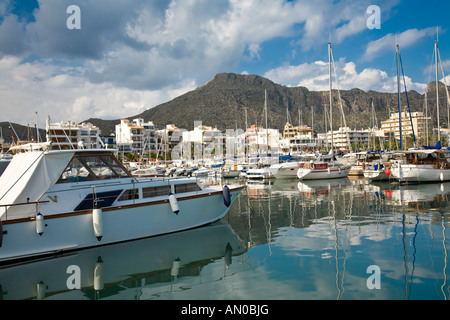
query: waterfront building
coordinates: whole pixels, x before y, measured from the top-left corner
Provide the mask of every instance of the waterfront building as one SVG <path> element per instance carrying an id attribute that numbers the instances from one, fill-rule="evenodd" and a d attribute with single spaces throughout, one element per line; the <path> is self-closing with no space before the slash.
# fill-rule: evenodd
<path id="1" fill-rule="evenodd" d="M 369 144 L 369 140 L 371 136 L 371 130 L 366 129 L 360 130 L 355 129 L 353 130 L 347 127 L 341 127 L 337 130 L 333 130 L 333 142 L 331 139 L 331 130 L 326 133 L 318 134 L 319 145 L 322 147 L 330 147 L 332 142 L 335 150 L 349 150 L 349 145 L 354 146 L 367 147 Z"/>
<path id="2" fill-rule="evenodd" d="M 292 153 L 301 152 L 304 150 L 309 150 L 313 149 L 317 147 L 317 142 L 314 131 L 306 125 L 302 125 L 294 127 L 291 123 L 286 123 L 283 132 L 283 142 L 280 147 L 284 150 L 288 150 Z"/>
<path id="3" fill-rule="evenodd" d="M 156 131 L 157 151 L 158 154 L 161 153 L 165 155 L 165 156 L 182 141 L 182 131 L 173 124 L 168 124 L 162 129 Z"/>
<path id="4" fill-rule="evenodd" d="M 428 126 L 431 122 L 431 117 L 424 116 L 423 112 L 401 112 L 401 129 L 403 137 L 412 136 L 413 128 L 416 139 L 425 138 L 427 134 Z M 381 122 L 381 128 L 384 132 L 385 136 L 394 138 L 398 140 L 400 139 L 400 121 L 398 112 L 391 113 L 391 114 L 389 119 Z"/>
<path id="5" fill-rule="evenodd" d="M 267 129 L 259 127 L 253 125 L 249 128 L 247 128 L 246 135 L 247 141 L 247 145 L 250 155 L 262 155 L 267 153 L 271 153 L 276 154 L 279 150 L 279 143 L 280 137 L 279 130 L 275 129 Z"/>
<path id="6" fill-rule="evenodd" d="M 78 124 L 71 121 L 65 123 L 61 122 L 51 123 L 49 117 L 46 122 L 46 140 L 52 142 L 52 149 L 64 150 L 65 149 L 91 149 L 102 148 L 103 143 L 100 137 L 101 132 L 99 128 L 89 123 L 84 123 Z"/>
<path id="7" fill-rule="evenodd" d="M 120 124 L 116 125 L 116 144 L 119 150 L 119 152 L 123 154 L 130 153 L 145 155 L 151 152 L 155 152 L 157 148 L 156 131 L 153 122 L 146 122 L 141 118 L 137 118 L 132 121 L 125 119 L 121 120 Z"/>
<path id="8" fill-rule="evenodd" d="M 218 129 L 211 126 L 204 125 L 200 122 L 194 122 L 194 130 L 182 132 L 183 150 L 184 157 L 187 161 L 191 159 L 195 160 L 210 159 L 216 156 L 223 157 L 225 138 L 224 134 Z M 192 155 L 192 150 L 193 152 L 193 158 Z"/>

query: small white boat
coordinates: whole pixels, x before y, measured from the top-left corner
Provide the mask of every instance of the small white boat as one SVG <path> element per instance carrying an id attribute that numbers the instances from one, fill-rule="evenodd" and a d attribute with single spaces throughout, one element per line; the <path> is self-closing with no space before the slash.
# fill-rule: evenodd
<path id="1" fill-rule="evenodd" d="M 192 176 L 199 177 L 206 177 L 214 171 L 210 168 L 202 167 L 204 168 L 199 168 L 198 170 L 192 171 Z"/>
<path id="2" fill-rule="evenodd" d="M 143 168 L 132 171 L 132 175 L 136 177 L 142 178 L 147 177 L 164 177 L 165 170 L 158 168 L 154 167 L 150 167 L 148 168 Z"/>
<path id="3" fill-rule="evenodd" d="M 114 154 L 115 150 L 89 150 L 30 151 L 16 155 L 0 178 L 0 264 L 23 259 L 121 242 L 176 232 L 202 226 L 222 219 L 237 196 L 244 187 L 239 185 L 221 186 L 202 186 L 193 178 L 179 178 L 175 179 L 159 178 L 137 179 L 118 161 Z"/>
<path id="4" fill-rule="evenodd" d="M 314 162 L 304 162 L 297 172 L 297 177 L 301 180 L 315 180 L 336 179 L 343 178 L 347 177 L 350 170 L 350 166 L 346 166 L 335 162 L 328 162 L 319 160 Z"/>
<path id="5" fill-rule="evenodd" d="M 388 181 L 392 179 L 391 174 L 391 167 L 392 163 L 395 159 L 395 154 L 391 152 L 384 152 L 380 158 L 364 165 L 363 170 L 364 168 L 363 175 L 364 177 L 371 181 Z"/>
<path id="6" fill-rule="evenodd" d="M 236 168 L 224 168 L 221 172 L 222 177 L 225 178 L 237 178 L 240 176 L 241 172 L 241 170 L 239 170 Z"/>
<path id="7" fill-rule="evenodd" d="M 301 163 L 296 161 L 294 162 L 286 162 L 282 163 L 274 164 L 269 167 L 270 172 L 274 175 L 276 179 L 284 179 L 293 178 L 297 179 L 297 172 L 300 167 Z"/>
<path id="8" fill-rule="evenodd" d="M 251 169 L 247 170 L 246 175 L 247 179 L 256 179 L 261 180 L 275 179 L 275 177 L 269 169 L 268 167 L 262 167 L 264 168 L 259 168 Z"/>
<path id="9" fill-rule="evenodd" d="M 391 170 L 382 165 L 378 164 L 372 164 L 365 168 L 365 169 L 363 173 L 364 177 L 371 181 L 388 181 L 390 180 Z"/>

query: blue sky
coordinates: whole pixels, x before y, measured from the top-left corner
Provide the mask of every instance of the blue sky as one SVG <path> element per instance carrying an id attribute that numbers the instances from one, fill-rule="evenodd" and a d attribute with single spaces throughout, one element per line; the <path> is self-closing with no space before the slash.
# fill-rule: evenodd
<path id="1" fill-rule="evenodd" d="M 96 0 L 0 0 L 0 92 L 2 111 L 0 121 L 11 121 L 23 123 L 43 122 L 49 115 L 53 121 L 81 121 L 93 117 L 112 119 L 133 116 L 147 109 L 168 101 L 203 84 L 220 72 L 228 72 L 259 75 L 286 86 L 304 86 L 311 90 L 328 90 L 327 42 L 331 39 L 340 88 L 396 92 L 395 41 L 399 42 L 408 90 L 426 91 L 426 83 L 435 79 L 434 70 L 430 73 L 437 30 L 439 35 L 439 48 L 445 75 L 450 84 L 450 39 L 448 21 L 449 1 L 443 0 L 420 1 L 416 0 L 214 0 L 124 0 L 118 1 Z M 370 15 L 366 11 L 371 4 L 380 7 L 381 29 L 368 29 L 366 23 Z M 68 29 L 66 21 L 72 16 L 66 12 L 69 5 L 77 5 L 80 9 L 81 29 Z"/>

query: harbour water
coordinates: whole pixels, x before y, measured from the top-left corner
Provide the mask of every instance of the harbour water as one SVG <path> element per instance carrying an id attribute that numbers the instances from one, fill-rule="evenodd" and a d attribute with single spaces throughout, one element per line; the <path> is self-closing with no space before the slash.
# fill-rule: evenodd
<path id="1" fill-rule="evenodd" d="M 296 180 L 275 180 L 270 183 L 248 183 L 223 220 L 212 225 L 180 233 L 85 250 L 37 261 L 0 267 L 0 299 L 7 300 L 45 299 L 50 300 L 345 300 L 365 299 L 386 300 L 415 300 L 419 299 L 446 300 L 450 297 L 447 227 L 450 220 L 450 183 L 421 184 L 404 186 L 387 183 L 369 183 L 366 179 L 346 179 L 304 182 Z"/>

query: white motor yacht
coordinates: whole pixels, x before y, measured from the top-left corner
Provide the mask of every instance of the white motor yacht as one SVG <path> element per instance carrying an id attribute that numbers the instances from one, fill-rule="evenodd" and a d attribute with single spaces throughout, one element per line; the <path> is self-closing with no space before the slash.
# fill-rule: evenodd
<path id="1" fill-rule="evenodd" d="M 243 188 L 241 185 L 219 186 L 203 186 L 193 178 L 136 178 L 116 159 L 114 150 L 89 150 L 30 151 L 16 155 L 0 178 L 0 264 L 22 259 L 120 242 L 170 233 L 193 228 L 208 224 L 223 218 L 227 212 L 229 207 Z"/>
<path id="2" fill-rule="evenodd" d="M 438 182 L 450 181 L 450 159 L 447 153 L 438 149 L 429 149 L 425 150 L 418 150 L 398 151 L 395 153 L 403 158 L 397 161 L 392 164 L 391 171 L 392 177 L 402 183 Z"/>

